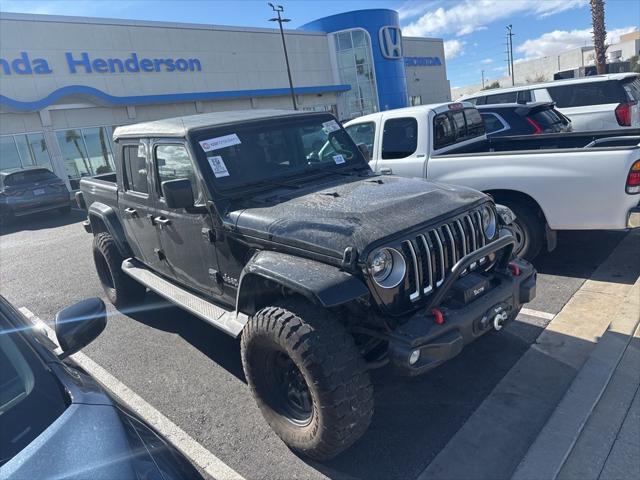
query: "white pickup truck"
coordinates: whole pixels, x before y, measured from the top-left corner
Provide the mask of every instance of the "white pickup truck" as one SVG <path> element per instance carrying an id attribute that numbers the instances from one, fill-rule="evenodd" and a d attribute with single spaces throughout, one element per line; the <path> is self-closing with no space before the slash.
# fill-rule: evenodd
<path id="1" fill-rule="evenodd" d="M 371 168 L 383 174 L 427 178 L 434 181 L 468 186 L 492 195 L 496 202 L 510 207 L 517 217 L 513 225 L 517 240 L 517 252 L 525 258 L 533 259 L 545 244 L 548 250 L 555 248 L 557 230 L 622 229 L 640 227 L 640 130 L 551 134 L 487 139 L 481 115 L 469 101 L 418 106 L 375 113 L 346 122 L 345 127 L 362 150 L 368 151 Z"/>

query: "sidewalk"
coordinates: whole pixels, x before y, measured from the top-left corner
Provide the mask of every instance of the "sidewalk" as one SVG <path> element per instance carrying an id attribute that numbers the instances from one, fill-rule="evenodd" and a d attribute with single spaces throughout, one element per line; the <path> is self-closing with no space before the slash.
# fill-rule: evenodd
<path id="1" fill-rule="evenodd" d="M 619 308 L 613 314 L 613 321 L 594 349 L 524 458 L 513 476 L 513 480 L 527 480 L 541 478 L 558 480 L 589 479 L 615 480 L 640 477 L 640 280 L 638 280 L 625 297 L 620 299 Z"/>

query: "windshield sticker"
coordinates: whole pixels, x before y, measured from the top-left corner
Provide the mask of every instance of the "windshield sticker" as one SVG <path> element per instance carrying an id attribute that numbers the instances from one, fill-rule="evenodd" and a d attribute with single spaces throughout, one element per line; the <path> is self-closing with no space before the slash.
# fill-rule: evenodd
<path id="1" fill-rule="evenodd" d="M 205 152 L 209 152 L 215 150 L 220 149 L 239 144 L 241 144 L 239 137 L 235 134 L 231 134 L 202 141 L 199 142 L 201 146 Z"/>
<path id="2" fill-rule="evenodd" d="M 338 123 L 334 120 L 329 120 L 331 121 L 324 122 L 322 123 L 324 131 L 328 134 L 341 129 Z"/>
<path id="3" fill-rule="evenodd" d="M 214 174 L 216 178 L 226 177 L 230 175 L 224 162 L 221 156 L 211 156 L 213 157 L 208 157 L 208 161 Z"/>
<path id="4" fill-rule="evenodd" d="M 342 154 L 337 154 L 333 156 L 334 162 L 337 164 L 341 164 L 345 163 L 345 160 Z"/>

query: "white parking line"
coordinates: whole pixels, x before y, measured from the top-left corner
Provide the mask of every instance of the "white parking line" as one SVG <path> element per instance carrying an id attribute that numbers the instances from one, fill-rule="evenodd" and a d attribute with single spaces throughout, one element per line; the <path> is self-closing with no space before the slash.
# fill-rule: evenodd
<path id="1" fill-rule="evenodd" d="M 535 310 L 526 308 L 521 308 L 520 313 L 527 315 L 536 317 L 548 320 L 552 320 L 554 319 L 556 315 L 554 314 L 549 313 Z"/>
<path id="2" fill-rule="evenodd" d="M 196 465 L 216 480 L 226 479 L 235 480 L 245 480 L 242 476 L 205 448 L 179 427 L 130 389 L 83 353 L 79 352 L 70 357 L 85 370 L 165 437 Z M 19 311 L 35 324 L 44 329 L 50 339 L 58 346 L 55 334 L 52 328 L 25 307 L 20 307 Z"/>

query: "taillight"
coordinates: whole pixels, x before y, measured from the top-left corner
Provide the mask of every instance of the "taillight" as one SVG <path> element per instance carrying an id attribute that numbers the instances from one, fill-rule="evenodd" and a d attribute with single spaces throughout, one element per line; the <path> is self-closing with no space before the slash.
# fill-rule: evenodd
<path id="1" fill-rule="evenodd" d="M 539 124 L 532 119 L 528 117 L 525 117 L 526 121 L 534 128 L 534 133 L 535 135 L 543 133 L 543 130 Z"/>
<path id="2" fill-rule="evenodd" d="M 632 107 L 637 103 L 634 101 L 630 101 L 628 102 L 619 104 L 615 110 L 616 120 L 620 126 L 631 126 L 631 115 Z"/>
<path id="3" fill-rule="evenodd" d="M 640 193 L 640 159 L 632 165 L 627 178 L 626 185 L 626 193 L 631 194 L 636 194 Z"/>

